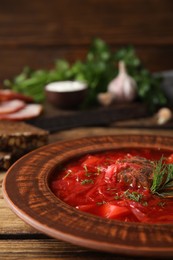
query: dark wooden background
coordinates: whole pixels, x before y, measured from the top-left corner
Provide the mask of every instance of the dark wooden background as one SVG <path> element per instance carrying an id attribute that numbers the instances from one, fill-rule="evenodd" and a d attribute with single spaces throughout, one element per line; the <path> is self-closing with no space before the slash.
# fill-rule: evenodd
<path id="1" fill-rule="evenodd" d="M 20 72 L 25 65 L 35 68 L 50 68 L 53 64 L 54 60 L 58 58 L 65 58 L 72 62 L 77 59 L 83 59 L 85 55 L 92 38 L 99 37 L 106 41 L 115 50 L 125 45 L 131 44 L 135 46 L 136 50 L 146 67 L 152 71 L 169 70 L 173 69 L 173 0 L 10 0 L 0 0 L 0 85 L 5 78 L 10 78 Z"/>

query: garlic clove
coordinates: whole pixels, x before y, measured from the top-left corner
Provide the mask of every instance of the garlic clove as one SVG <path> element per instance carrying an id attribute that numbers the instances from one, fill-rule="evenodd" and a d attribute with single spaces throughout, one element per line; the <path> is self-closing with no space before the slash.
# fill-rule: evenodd
<path id="1" fill-rule="evenodd" d="M 112 105 L 114 102 L 114 96 L 110 93 L 108 92 L 104 92 L 106 93 L 99 93 L 97 97 L 98 101 L 101 105 L 106 106 L 104 107 Z"/>
<path id="2" fill-rule="evenodd" d="M 165 108 L 161 108 L 157 113 L 156 116 L 157 120 L 157 124 L 160 125 L 162 125 L 166 123 L 172 119 L 173 117 L 172 111 L 168 108 L 167 107 L 163 107 Z"/>
<path id="3" fill-rule="evenodd" d="M 136 98 L 137 94 L 137 86 L 135 80 L 130 76 L 128 74 L 126 70 L 125 63 L 122 61 L 120 61 L 119 64 L 119 72 L 118 76 L 109 83 L 108 88 L 108 92 L 112 94 L 117 101 L 131 102 L 132 101 Z"/>

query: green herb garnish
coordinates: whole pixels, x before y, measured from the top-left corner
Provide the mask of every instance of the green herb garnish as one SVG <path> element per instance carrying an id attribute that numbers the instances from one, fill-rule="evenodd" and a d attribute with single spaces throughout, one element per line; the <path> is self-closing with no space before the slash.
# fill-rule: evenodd
<path id="1" fill-rule="evenodd" d="M 128 190 L 124 192 L 125 197 L 126 197 L 131 200 L 138 202 L 142 199 L 142 194 L 139 193 L 135 191 L 131 192 Z"/>
<path id="2" fill-rule="evenodd" d="M 93 175 L 93 173 L 88 171 L 87 165 L 84 165 L 83 167 L 85 171 L 85 176 L 89 177 Z"/>
<path id="3" fill-rule="evenodd" d="M 114 196 L 115 201 L 116 200 L 118 200 L 122 197 L 118 195 Z"/>
<path id="4" fill-rule="evenodd" d="M 158 206 L 163 208 L 164 207 L 166 203 L 161 201 L 158 203 Z"/>
<path id="5" fill-rule="evenodd" d="M 148 202 L 147 201 L 143 201 L 145 202 L 142 202 L 143 207 L 144 206 L 148 206 Z"/>
<path id="6" fill-rule="evenodd" d="M 160 196 L 167 197 L 173 197 L 173 164 L 165 164 L 163 161 L 163 156 L 155 165 L 153 177 L 153 181 L 152 185 L 150 189 L 153 194 L 156 194 Z"/>
<path id="7" fill-rule="evenodd" d="M 91 179 L 84 179 L 86 180 L 82 180 L 81 183 L 82 185 L 89 184 L 93 184 L 95 182 Z"/>

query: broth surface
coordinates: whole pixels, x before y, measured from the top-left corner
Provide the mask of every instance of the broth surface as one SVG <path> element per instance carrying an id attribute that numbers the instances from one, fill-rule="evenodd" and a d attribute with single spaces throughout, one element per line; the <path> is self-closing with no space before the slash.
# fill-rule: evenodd
<path id="1" fill-rule="evenodd" d="M 164 197 L 162 194 L 152 192 L 151 188 L 153 184 L 154 172 L 159 162 L 165 165 L 173 166 L 173 152 L 161 150 L 141 148 L 126 148 L 124 149 L 120 149 L 108 151 L 100 153 L 88 154 L 73 160 L 64 165 L 61 166 L 50 182 L 50 187 L 54 194 L 63 201 L 79 210 L 102 217 L 112 219 L 128 222 L 161 223 L 173 223 L 173 199 Z"/>

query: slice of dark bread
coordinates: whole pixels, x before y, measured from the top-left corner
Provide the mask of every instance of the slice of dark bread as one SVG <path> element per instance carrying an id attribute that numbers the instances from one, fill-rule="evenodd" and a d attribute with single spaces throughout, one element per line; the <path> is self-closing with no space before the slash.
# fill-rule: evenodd
<path id="1" fill-rule="evenodd" d="M 48 132 L 37 127 L 35 127 L 23 122 L 0 121 L 0 168 L 3 169 L 8 169 L 11 164 L 17 159 L 28 152 L 47 144 L 48 140 L 48 136 L 49 134 Z"/>

